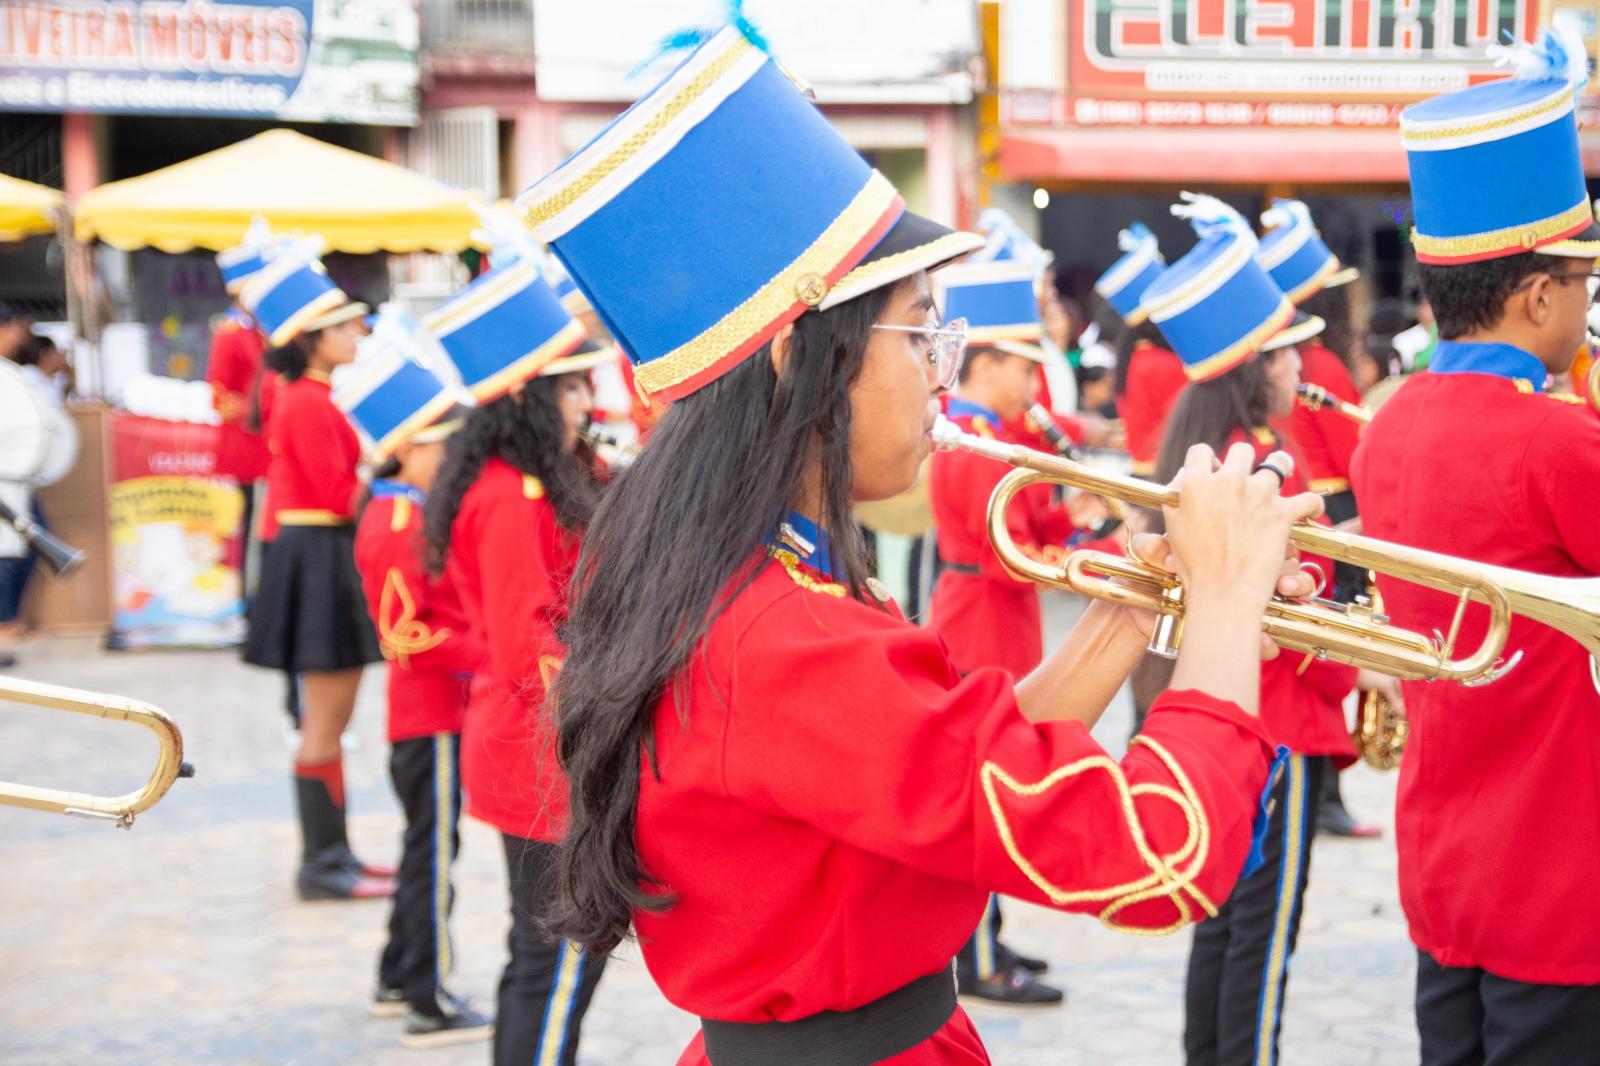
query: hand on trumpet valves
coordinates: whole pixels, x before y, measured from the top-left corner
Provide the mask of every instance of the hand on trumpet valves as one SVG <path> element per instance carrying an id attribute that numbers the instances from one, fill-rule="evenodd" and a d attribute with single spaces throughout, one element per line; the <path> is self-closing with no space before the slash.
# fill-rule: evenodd
<path id="1" fill-rule="evenodd" d="M 1310 492 L 1288 497 L 1280 495 L 1281 478 L 1293 472 L 1294 462 L 1286 452 L 1273 452 L 1253 473 L 1253 450 L 1245 443 L 1233 444 L 1220 464 L 1209 447 L 1199 444 L 1189 450 L 1184 467 L 1170 485 L 1180 495 L 1180 507 L 1163 509 L 1175 563 L 1190 605 L 1209 600 L 1224 602 L 1244 597 L 1260 612 L 1276 591 L 1292 596 L 1309 595 L 1315 583 L 1298 573 L 1287 575 L 1284 569 L 1291 525 L 1322 514 L 1322 497 Z"/>
<path id="2" fill-rule="evenodd" d="M 1279 595 L 1297 599 L 1309 597 L 1316 592 L 1317 576 L 1301 568 L 1297 552 L 1289 545 L 1286 538 L 1276 588 Z M 1133 536 L 1128 546 L 1129 557 L 1172 573 L 1178 573 L 1177 561 L 1168 537 L 1153 533 L 1139 533 Z M 1147 642 L 1153 635 L 1157 617 L 1154 612 L 1132 607 L 1123 607 L 1125 616 Z M 1260 634 L 1260 655 L 1263 660 L 1275 659 L 1282 651 L 1266 633 Z"/>
<path id="3" fill-rule="evenodd" d="M 1366 668 L 1357 671 L 1356 686 L 1358 690 L 1375 692 L 1386 701 L 1398 713 L 1403 715 L 1406 708 L 1401 684 L 1398 679 Z"/>

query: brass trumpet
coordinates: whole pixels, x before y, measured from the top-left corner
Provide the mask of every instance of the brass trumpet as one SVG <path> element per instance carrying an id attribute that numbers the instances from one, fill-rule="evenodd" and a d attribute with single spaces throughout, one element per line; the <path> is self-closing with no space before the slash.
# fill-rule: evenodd
<path id="1" fill-rule="evenodd" d="M 1323 386 L 1310 383 L 1302 383 L 1297 386 L 1297 397 L 1300 403 L 1309 410 L 1316 411 L 1326 407 L 1345 417 L 1363 425 L 1370 423 L 1375 413 L 1370 409 L 1341 399 L 1329 393 Z"/>
<path id="2" fill-rule="evenodd" d="M 155 769 L 137 791 L 112 797 L 0 782 L 0 805 L 4 805 L 109 821 L 121 828 L 130 828 L 137 815 L 157 804 L 177 778 L 190 778 L 195 774 L 192 765 L 183 761 L 183 740 L 178 726 L 163 712 L 148 704 L 127 698 L 14 679 L 0 680 L 0 700 L 141 725 L 156 735 L 160 746 Z"/>
<path id="3" fill-rule="evenodd" d="M 1459 600 L 1449 632 L 1432 638 L 1395 626 L 1368 605 L 1273 598 L 1264 618 L 1264 631 L 1280 646 L 1404 679 L 1423 680 L 1449 679 L 1477 685 L 1496 680 L 1517 663 L 1500 661 L 1513 612 L 1566 632 L 1589 650 L 1600 686 L 1600 578 L 1553 578 L 1486 565 L 1305 523 L 1293 527 L 1289 539 L 1297 548 L 1453 594 Z M 1173 658 L 1181 639 L 1185 593 L 1176 575 L 1129 558 L 1079 551 L 1057 565 L 1029 558 L 1012 542 L 1004 515 L 1014 494 L 1035 483 L 1063 484 L 1150 509 L 1178 506 L 1179 493 L 1143 480 L 1098 472 L 1057 456 L 963 432 L 942 418 L 932 431 L 936 448 L 976 453 L 1017 467 L 995 487 L 987 512 L 990 539 L 1004 567 L 1016 577 L 1158 613 L 1150 651 Z M 1471 655 L 1456 658 L 1453 646 L 1467 605 L 1473 599 L 1487 605 L 1491 619 L 1483 641 Z"/>
<path id="4" fill-rule="evenodd" d="M 1409 736 L 1409 721 L 1386 697 L 1375 691 L 1369 690 L 1361 693 L 1356 724 L 1351 733 L 1352 742 L 1363 761 L 1376 770 L 1388 771 L 1398 767 Z M 1374 610 L 1382 612 L 1382 601 L 1374 580 L 1369 571 L 1367 597 Z"/>

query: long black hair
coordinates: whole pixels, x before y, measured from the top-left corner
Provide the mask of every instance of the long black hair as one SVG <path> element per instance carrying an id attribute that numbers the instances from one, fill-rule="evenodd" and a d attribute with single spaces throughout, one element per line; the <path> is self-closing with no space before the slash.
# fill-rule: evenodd
<path id="1" fill-rule="evenodd" d="M 508 394 L 470 412 L 462 428 L 449 438 L 437 478 L 423 511 L 427 566 L 436 573 L 442 570 L 449 549 L 453 524 L 465 495 L 490 458 L 497 457 L 524 474 L 541 479 L 560 526 L 575 532 L 583 527 L 594 513 L 600 490 L 585 448 L 576 453 L 563 450 L 565 427 L 556 396 L 564 375 L 534 378 L 522 389 L 521 398 Z"/>
<path id="2" fill-rule="evenodd" d="M 1189 448 L 1198 443 L 1208 444 L 1220 456 L 1235 430 L 1249 431 L 1268 426 L 1270 395 L 1266 366 L 1277 354 L 1266 351 L 1212 380 L 1191 383 L 1183 390 L 1169 415 L 1157 464 L 1155 480 L 1162 483 L 1170 481 L 1183 466 Z"/>
<path id="3" fill-rule="evenodd" d="M 635 909 L 662 910 L 672 903 L 639 862 L 635 833 L 642 753 L 654 763 L 653 725 L 655 704 L 684 669 L 712 622 L 765 561 L 750 569 L 751 559 L 796 501 L 813 456 L 821 468 L 820 524 L 829 532 L 831 556 L 852 596 L 866 603 L 867 547 L 851 516 L 850 387 L 862 365 L 871 327 L 891 293 L 882 288 L 823 312 L 807 312 L 796 321 L 782 374 L 776 373 L 766 346 L 721 378 L 671 404 L 635 463 L 604 498 L 589 528 L 576 572 L 564 636 L 570 651 L 554 689 L 559 755 L 568 776 L 571 824 L 560 854 L 557 894 L 548 917 L 552 931 L 605 953 L 626 938 Z"/>
<path id="4" fill-rule="evenodd" d="M 1353 344 L 1353 327 L 1348 284 L 1330 289 L 1322 289 L 1306 300 L 1301 307 L 1306 313 L 1320 317 L 1326 323 L 1319 339 L 1322 345 L 1337 355 L 1349 370 Z"/>
<path id="5" fill-rule="evenodd" d="M 285 382 L 292 382 L 304 376 L 308 369 L 311 355 L 315 349 L 320 330 L 299 333 L 281 345 L 266 350 L 252 386 L 251 408 L 246 427 L 253 432 L 259 432 L 264 428 L 261 395 L 263 379 L 266 374 L 276 374 Z"/>

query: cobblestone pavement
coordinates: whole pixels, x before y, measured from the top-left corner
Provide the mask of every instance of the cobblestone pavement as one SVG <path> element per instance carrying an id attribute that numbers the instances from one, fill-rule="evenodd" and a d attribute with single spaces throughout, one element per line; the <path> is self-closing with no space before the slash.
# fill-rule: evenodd
<path id="1" fill-rule="evenodd" d="M 291 886 L 297 851 L 277 676 L 243 667 L 227 652 L 104 653 L 92 642 L 60 638 L 26 644 L 17 676 L 134 696 L 161 705 L 180 722 L 198 777 L 177 783 L 166 799 L 127 833 L 99 824 L 0 807 L 0 1061 L 9 1065 L 213 1063 L 482 1065 L 486 1044 L 410 1052 L 397 1045 L 399 1022 L 370 1019 L 365 1007 L 388 910 L 385 902 L 299 904 Z M 1414 961 L 1395 899 L 1393 843 L 1323 839 L 1316 846 L 1310 895 L 1289 988 L 1281 1057 L 1286 1066 L 1410 1063 L 1417 1057 L 1410 1007 Z M 1186 935 L 1147 939 L 1110 933 L 1092 920 L 1006 903 L 1007 941 L 1054 961 L 1053 979 L 1069 988 L 1067 1008 L 1034 1014 L 972 1008 L 996 1064 L 1178 1064 Z M 144 775 L 154 744 L 142 730 L 5 705 L 0 708 L 0 779 L 105 792 L 129 789 Z M 582 1066 L 672 1064 L 696 1023 L 663 1001 L 633 950 L 607 971 L 584 1028 Z M 492 830 L 465 823 L 458 873 L 456 988 L 491 1009 L 507 923 L 501 852 Z M 353 841 L 361 854 L 390 860 L 397 853 L 400 817 L 387 785 L 381 669 L 373 669 L 363 684 L 347 766 Z M 1360 815 L 1391 825 L 1394 779 L 1359 767 L 1346 775 L 1346 801 Z M 1120 700 L 1096 732 L 1117 751 L 1127 735 L 1129 708 Z M 1050 606 L 1051 629 L 1059 629 L 1070 608 Z"/>

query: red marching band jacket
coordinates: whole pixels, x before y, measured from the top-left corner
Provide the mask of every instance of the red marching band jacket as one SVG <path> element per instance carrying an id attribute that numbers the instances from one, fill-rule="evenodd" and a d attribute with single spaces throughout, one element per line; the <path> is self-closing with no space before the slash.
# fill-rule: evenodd
<path id="1" fill-rule="evenodd" d="M 957 671 L 964 674 L 985 666 L 998 666 L 1020 680 L 1042 660 L 1041 610 L 1036 586 L 1011 576 L 1003 567 L 990 542 L 987 531 L 986 511 L 991 492 L 1010 468 L 991 459 L 959 451 L 935 452 L 930 461 L 929 488 L 941 559 L 945 562 L 931 598 L 932 623 L 946 642 Z M 1015 498 L 1006 518 L 1017 545 L 1050 562 L 1065 557 L 1064 545 L 1074 531 L 1065 508 L 1052 503 L 1049 486 L 1039 485 L 1026 489 Z M 948 415 L 964 432 L 1014 441 L 994 415 L 955 397 L 949 401 Z"/>
<path id="2" fill-rule="evenodd" d="M 265 340 L 250 319 L 234 308 L 213 334 L 204 378 L 212 387 L 214 405 L 222 420 L 219 436 L 218 472 L 234 478 L 245 485 L 266 475 L 270 456 L 263 433 L 249 428 L 250 417 L 257 402 L 258 387 L 265 394 L 260 397 L 263 426 L 270 393 L 276 384 L 276 374 L 263 371 Z"/>
<path id="3" fill-rule="evenodd" d="M 1275 659 L 1262 663 L 1260 717 L 1273 739 L 1298 754 L 1332 756 L 1341 768 L 1354 762 L 1356 754 L 1342 704 L 1355 685 L 1356 669 L 1333 661 L 1318 661 L 1308 655 L 1285 649 Z M 1287 450 L 1295 462 L 1295 468 L 1283 486 L 1283 495 L 1294 495 L 1308 490 L 1301 472 L 1303 461 L 1294 442 L 1259 427 L 1248 435 L 1236 428 L 1227 445 L 1246 441 L 1252 445 L 1257 463 L 1276 450 Z M 1331 560 L 1303 553 L 1301 562 L 1317 566 L 1328 583 L 1333 579 Z"/>
<path id="4" fill-rule="evenodd" d="M 1306 465 L 1304 473 L 1311 490 L 1323 494 L 1331 494 L 1350 490 L 1350 462 L 1361 436 L 1361 425 L 1327 406 L 1314 411 L 1299 402 L 1282 422 L 1282 428 L 1293 438 Z M 1340 356 L 1320 344 L 1306 343 L 1296 346 L 1302 361 L 1301 380 L 1322 387 L 1333 397 L 1359 405 L 1361 398 Z"/>
<path id="5" fill-rule="evenodd" d="M 266 427 L 271 459 L 267 474 L 268 513 L 263 526 L 263 539 L 274 539 L 279 524 L 338 524 L 353 520 L 360 482 L 356 471 L 360 456 L 359 440 L 349 422 L 331 401 L 328 377 L 310 370 L 298 379 L 277 386 Z"/>
<path id="6" fill-rule="evenodd" d="M 356 531 L 354 556 L 382 653 L 388 661 L 388 739 L 391 743 L 442 733 L 461 732 L 471 678 L 484 659 L 484 649 L 473 629 L 448 574 L 435 578 L 425 572 L 422 560 L 422 493 L 394 482 L 374 481 L 372 499 L 364 511 Z"/>
<path id="7" fill-rule="evenodd" d="M 1503 655 L 1524 657 L 1502 680 L 1480 687 L 1406 681 L 1405 692 L 1412 729 L 1400 773 L 1396 823 L 1400 894 L 1414 943 L 1444 966 L 1484 968 L 1500 977 L 1534 984 L 1600 984 L 1600 909 L 1594 902 L 1600 864 L 1600 705 L 1585 648 L 1556 629 L 1516 616 Z M 1590 410 L 1533 392 L 1530 383 L 1497 373 L 1428 373 L 1417 374 L 1379 410 L 1354 458 L 1353 480 L 1365 530 L 1372 536 L 1489 564 L 1565 578 L 1600 576 L 1600 511 L 1594 499 L 1600 480 L 1600 422 Z M 1456 598 L 1380 574 L 1377 581 L 1392 621 L 1421 633 L 1448 629 Z M 1476 646 L 1486 629 L 1487 608 L 1470 605 L 1456 645 L 1465 652 Z"/>
<path id="8" fill-rule="evenodd" d="M 447 569 L 488 655 L 475 681 L 462 735 L 461 771 L 468 813 L 508 834 L 550 843 L 562 839 L 567 821 L 566 779 L 559 766 L 545 701 L 546 692 L 565 656 L 556 634 L 565 617 L 567 585 L 576 564 L 580 543 L 576 535 L 560 526 L 541 482 L 492 457 L 464 496 L 453 525 Z"/>
<path id="9" fill-rule="evenodd" d="M 1130 354 L 1125 392 L 1116 398 L 1118 412 L 1123 421 L 1134 474 L 1141 476 L 1153 476 L 1158 460 L 1167 419 L 1179 395 L 1188 384 L 1187 374 L 1181 360 L 1171 351 L 1149 342 L 1142 341 L 1135 344 Z"/>
<path id="10" fill-rule="evenodd" d="M 1055 908 L 1096 915 L 1110 927 L 1165 932 L 1210 913 L 1225 899 L 1242 869 L 1273 750 L 1260 723 L 1233 705 L 1190 690 L 1164 693 L 1123 762 L 1110 759 L 1081 723 L 1030 723 L 1019 712 L 1008 673 L 983 667 L 962 678 L 937 633 L 906 622 L 891 604 L 861 604 L 824 572 L 792 558 L 766 564 L 722 612 L 656 710 L 654 733 L 659 773 L 641 772 L 637 832 L 642 866 L 675 900 L 668 910 L 635 915 L 643 959 L 669 1001 L 702 1017 L 741 1022 L 799 1019 L 824 1010 L 851 1010 L 948 966 L 996 891 Z M 895 1059 L 897 1066 L 988 1063 L 969 1018 L 959 1009 L 936 1035 Z M 678 1062 L 698 1066 L 708 1062 L 698 1035 Z"/>

